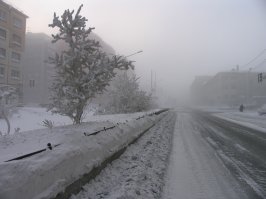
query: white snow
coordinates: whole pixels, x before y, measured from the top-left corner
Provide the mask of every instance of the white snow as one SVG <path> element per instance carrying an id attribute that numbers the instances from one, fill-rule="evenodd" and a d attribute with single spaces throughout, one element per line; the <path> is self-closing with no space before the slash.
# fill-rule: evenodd
<path id="1" fill-rule="evenodd" d="M 259 131 L 266 132 L 266 115 L 259 115 L 257 110 L 244 110 L 244 112 L 239 112 L 239 110 L 235 108 L 227 107 L 196 107 L 198 110 L 211 113 L 213 115 L 218 117 L 243 126 L 254 129 Z"/>
<path id="2" fill-rule="evenodd" d="M 45 119 L 53 121 L 54 126 L 63 126 L 73 124 L 72 120 L 68 117 L 57 114 L 52 114 L 49 110 L 47 113 L 46 108 L 40 107 L 21 107 L 16 109 L 16 111 L 10 116 L 11 130 L 10 134 L 15 134 L 15 128 L 20 128 L 19 133 L 21 132 L 40 129 L 47 129 L 43 126 L 43 122 Z M 111 121 L 116 123 L 119 122 L 123 122 L 129 118 L 138 117 L 144 113 L 123 114 L 116 114 L 116 116 L 110 115 L 94 115 L 95 111 L 95 107 L 91 106 L 85 111 L 84 116 L 83 122 L 102 121 Z M 7 127 L 4 119 L 0 119 L 0 130 L 3 134 L 5 132 Z M 157 110 L 152 110 L 155 111 Z"/>
<path id="3" fill-rule="evenodd" d="M 56 114 L 52 114 L 51 112 L 46 112 L 46 108 L 38 107 L 20 107 L 22 108 L 18 108 L 10 117 L 11 129 L 10 135 L 15 133 L 15 128 L 20 128 L 19 132 L 33 130 L 38 129 L 42 129 L 47 128 L 42 125 L 42 121 L 46 119 L 53 121 L 55 126 L 60 126 L 70 124 L 73 122 L 67 117 Z M 7 127 L 5 121 L 2 119 L 0 119 L 0 131 L 5 132 Z"/>
<path id="4" fill-rule="evenodd" d="M 164 183 L 164 175 L 166 170 L 168 157 L 171 146 L 172 135 L 175 122 L 175 113 L 170 113 L 147 132 L 135 143 L 127 148 L 127 150 L 116 160 L 110 164 L 93 180 L 84 186 L 82 191 L 76 195 L 72 195 L 71 199 L 92 199 L 115 198 L 140 198 L 138 199 L 160 198 Z"/>
<path id="5" fill-rule="evenodd" d="M 78 125 L 68 125 L 61 127 L 56 127 L 52 129 L 41 129 L 17 133 L 13 135 L 0 136 L 0 198 L 10 199 L 23 198 L 50 198 L 59 192 L 63 191 L 64 187 L 70 184 L 84 174 L 89 172 L 93 167 L 99 164 L 104 160 L 129 142 L 150 126 L 163 115 L 155 116 L 150 116 L 137 120 L 135 118 L 148 113 L 138 113 L 129 115 L 119 115 L 90 117 L 86 119 L 92 121 Z M 28 153 L 45 148 L 49 141 L 53 145 L 58 144 L 62 144 L 52 150 L 48 150 L 25 159 L 8 162 L 3 162 L 9 159 Z M 98 134 L 94 136 L 85 136 L 83 132 L 91 133 L 105 127 L 109 127 L 117 124 L 116 128 Z M 116 122 L 120 122 L 119 126 Z M 34 107 L 33 111 L 37 110 Z M 27 112 L 30 112 L 28 108 Z"/>
<path id="6" fill-rule="evenodd" d="M 266 132 L 266 115 L 261 115 L 263 116 L 258 115 L 258 113 L 253 111 L 239 112 L 235 111 L 231 111 L 229 112 L 219 113 L 213 114 L 216 116 L 241 125 L 257 130 L 264 132 Z"/>

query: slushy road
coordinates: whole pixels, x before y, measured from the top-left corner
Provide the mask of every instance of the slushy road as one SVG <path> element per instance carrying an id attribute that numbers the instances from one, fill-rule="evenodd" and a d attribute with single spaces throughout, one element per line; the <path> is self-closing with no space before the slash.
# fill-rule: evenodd
<path id="1" fill-rule="evenodd" d="M 166 180 L 166 185 L 164 191 L 164 198 L 170 199 L 179 198 L 191 198 L 189 199 L 203 198 L 266 198 L 266 134 L 261 132 L 238 125 L 215 117 L 207 113 L 197 112 L 186 113 L 177 111 L 177 118 L 175 128 L 172 153 L 170 157 L 170 163 Z"/>

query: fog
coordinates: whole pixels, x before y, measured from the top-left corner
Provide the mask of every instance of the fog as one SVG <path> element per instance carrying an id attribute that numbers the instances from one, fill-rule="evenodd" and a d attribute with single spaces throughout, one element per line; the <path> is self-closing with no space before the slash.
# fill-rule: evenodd
<path id="1" fill-rule="evenodd" d="M 144 51 L 129 58 L 135 61 L 137 75 L 140 77 L 141 84 L 144 89 L 149 91 L 151 82 L 151 70 L 156 75 L 157 95 L 165 100 L 172 99 L 180 100 L 186 98 L 189 92 L 189 88 L 196 75 L 213 75 L 221 71 L 228 71 L 238 65 L 242 71 L 255 65 L 245 65 L 266 47 L 266 5 L 263 0 L 200 0 L 127 0 L 92 0 L 88 1 L 82 0 L 47 0 L 43 1 L 29 0 L 8 0 L 7 2 L 19 9 L 29 16 L 27 23 L 27 32 L 43 32 L 50 35 L 53 30 L 47 26 L 52 22 L 53 13 L 62 14 L 65 9 L 76 9 L 83 3 L 82 15 L 88 19 L 88 26 L 96 28 L 95 32 L 106 42 L 113 47 L 118 54 L 128 55 L 140 50 Z M 266 53 L 260 57 L 266 58 Z"/>

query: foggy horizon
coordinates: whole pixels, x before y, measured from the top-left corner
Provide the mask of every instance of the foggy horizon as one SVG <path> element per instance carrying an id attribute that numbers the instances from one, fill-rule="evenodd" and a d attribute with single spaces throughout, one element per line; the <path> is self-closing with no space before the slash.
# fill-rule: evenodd
<path id="1" fill-rule="evenodd" d="M 27 20 L 27 32 L 43 32 L 49 35 L 57 31 L 47 27 L 52 21 L 54 11 L 60 16 L 65 9 L 77 10 L 80 5 L 84 4 L 81 14 L 88 19 L 87 27 L 95 27 L 94 32 L 115 50 L 117 54 L 128 55 L 140 50 L 144 51 L 129 58 L 135 62 L 137 76 L 139 76 L 142 87 L 148 92 L 150 88 L 151 70 L 157 75 L 157 92 L 172 98 L 182 98 L 188 94 L 189 87 L 196 75 L 213 75 L 221 71 L 229 71 L 239 65 L 240 70 L 248 70 L 266 58 L 266 52 L 257 61 L 246 66 L 247 63 L 266 48 L 266 30 L 265 19 L 266 15 L 264 2 L 260 0 L 251 1 L 247 0 L 238 0 L 233 2 L 229 0 L 222 0 L 216 1 L 206 0 L 199 2 L 195 0 L 186 1 L 182 0 L 176 1 L 172 0 L 164 1 L 160 0 L 154 1 L 125 1 L 121 0 L 113 1 L 99 1 L 95 0 L 89 1 L 79 0 L 74 2 L 59 0 L 55 1 L 13 0 L 5 0 L 29 16 Z M 261 70 L 266 69 L 265 65 Z"/>

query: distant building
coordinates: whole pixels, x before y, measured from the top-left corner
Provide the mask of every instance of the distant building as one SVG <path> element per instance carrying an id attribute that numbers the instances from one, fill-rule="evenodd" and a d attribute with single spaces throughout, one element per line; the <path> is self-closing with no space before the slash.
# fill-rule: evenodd
<path id="1" fill-rule="evenodd" d="M 190 88 L 191 90 L 191 94 L 192 102 L 200 105 L 204 104 L 205 100 L 205 96 L 203 92 L 207 83 L 212 77 L 213 76 L 196 76 L 195 79 L 192 84 Z"/>
<path id="2" fill-rule="evenodd" d="M 258 83 L 258 79 L 257 72 L 247 71 L 232 71 L 228 72 L 218 72 L 215 76 L 211 77 L 196 77 L 194 81 L 191 86 L 191 96 L 195 103 L 199 105 L 220 105 L 237 106 L 241 104 L 251 105 L 258 106 L 265 103 L 266 105 L 266 82 Z"/>
<path id="3" fill-rule="evenodd" d="M 47 35 L 43 33 L 27 33 L 26 37 L 25 56 L 23 60 L 23 103 L 28 104 L 47 104 L 49 101 L 49 88 L 53 80 L 53 75 L 55 74 L 54 69 L 54 65 L 49 64 L 48 61 L 49 57 L 54 57 L 56 50 L 56 46 L 51 43 L 52 38 Z"/>
<path id="4" fill-rule="evenodd" d="M 47 61 L 50 57 L 54 57 L 56 52 L 59 52 L 67 48 L 66 43 L 60 42 L 52 43 L 52 38 L 44 33 L 26 33 L 26 39 L 25 54 L 22 65 L 23 71 L 23 104 L 32 104 L 45 105 L 49 103 L 49 99 L 50 93 L 49 89 L 53 81 L 53 78 L 55 74 L 54 65 L 48 63 Z M 92 33 L 91 37 L 96 40 L 100 41 L 100 43 L 104 51 L 108 54 L 115 54 L 115 51 L 99 37 Z M 96 103 L 101 103 L 106 100 L 106 95 L 100 95 L 93 101 Z M 119 71 L 117 72 L 120 74 L 123 72 Z"/>
<path id="5" fill-rule="evenodd" d="M 0 86 L 9 85 L 18 88 L 21 95 L 22 91 L 22 77 L 21 70 L 22 66 L 21 64 L 23 56 L 23 53 L 25 45 L 25 41 L 26 19 L 28 18 L 25 14 L 4 2 L 0 0 Z"/>

